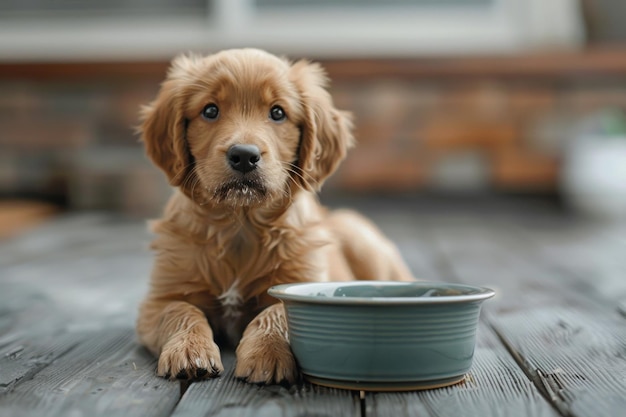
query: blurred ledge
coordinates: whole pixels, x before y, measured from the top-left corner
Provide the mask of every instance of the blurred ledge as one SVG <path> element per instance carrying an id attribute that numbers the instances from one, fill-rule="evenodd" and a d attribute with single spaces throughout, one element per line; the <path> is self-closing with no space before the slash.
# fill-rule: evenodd
<path id="1" fill-rule="evenodd" d="M 626 75 L 626 46 L 600 46 L 578 51 L 551 51 L 535 53 L 488 56 L 476 57 L 422 58 L 398 60 L 387 59 L 375 60 L 335 60 L 324 63 L 332 78 L 365 78 L 375 76 L 383 77 L 436 78 L 475 77 L 479 78 L 522 77 L 557 78 L 571 76 Z"/>
<path id="2" fill-rule="evenodd" d="M 614 45 L 598 45 L 579 51 L 549 51 L 533 53 L 504 55 L 436 58 L 430 57 L 419 57 L 408 59 L 379 58 L 363 59 L 314 59 L 324 65 L 332 79 L 360 79 L 372 77 L 417 78 L 444 78 L 465 77 L 488 78 L 529 77 L 546 78 L 618 75 L 626 75 L 626 46 Z M 133 77 L 163 79 L 168 66 L 168 61 L 145 61 L 93 62 L 82 62 L 0 63 L 0 78 L 57 79 L 69 79 L 95 77 Z M 300 57 L 289 56 L 295 60 Z"/>
<path id="3" fill-rule="evenodd" d="M 59 208 L 51 204 L 38 201 L 16 200 L 0 200 L 0 240 L 7 239 L 18 235 L 42 223 L 51 219 L 59 213 Z"/>

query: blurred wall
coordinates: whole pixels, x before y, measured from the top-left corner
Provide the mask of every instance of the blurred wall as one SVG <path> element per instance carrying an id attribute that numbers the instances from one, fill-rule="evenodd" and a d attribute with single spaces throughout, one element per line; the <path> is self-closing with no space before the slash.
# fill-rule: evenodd
<path id="1" fill-rule="evenodd" d="M 333 81 L 331 89 L 338 107 L 355 112 L 357 147 L 325 188 L 331 191 L 385 191 L 416 192 L 430 189 L 465 193 L 491 191 L 556 193 L 562 153 L 578 120 L 608 106 L 626 109 L 626 50 L 618 48 L 594 51 L 475 58 L 336 60 L 323 61 Z M 141 215 L 157 214 L 170 191 L 161 173 L 150 165 L 134 132 L 139 106 L 153 99 L 168 63 L 126 63 L 22 64 L 0 64 L 0 195 L 43 198 L 67 204 L 71 208 L 111 208 Z"/>
<path id="2" fill-rule="evenodd" d="M 574 53 L 528 54 L 504 57 L 406 61 L 372 64 L 369 68 L 372 76 L 365 75 L 357 80 L 347 74 L 334 84 L 336 98 L 343 106 L 353 110 L 357 118 L 357 137 L 360 143 L 336 179 L 336 185 L 352 189 L 439 190 L 457 192 L 477 192 L 488 191 L 558 193 L 561 160 L 569 144 L 577 133 L 583 120 L 607 108 L 626 109 L 626 50 L 615 49 Z"/>
<path id="3" fill-rule="evenodd" d="M 586 21 L 587 45 L 578 49 L 555 49 L 555 43 L 527 44 L 533 48 L 497 53 L 493 50 L 459 52 L 462 43 L 448 42 L 457 46 L 446 54 L 420 53 L 391 54 L 359 58 L 359 54 L 321 59 L 333 81 L 331 89 L 338 107 L 354 112 L 358 145 L 324 189 L 329 192 L 436 192 L 469 193 L 500 192 L 558 194 L 563 155 L 582 120 L 606 108 L 626 109 L 626 32 L 623 25 L 626 11 L 623 0 L 580 0 Z M 162 174 L 147 161 L 135 132 L 139 107 L 154 98 L 167 67 L 167 60 L 149 54 L 140 59 L 129 53 L 107 59 L 107 51 L 91 47 L 89 51 L 71 49 L 70 43 L 50 45 L 54 53 L 46 59 L 17 59 L 9 53 L 0 64 L 0 197 L 25 197 L 52 201 L 73 209 L 114 209 L 141 215 L 157 215 L 170 191 Z M 545 17 L 546 2 L 476 0 L 468 3 L 479 5 L 525 5 Z M 45 41 L 15 28 L 19 25 L 2 10 L 0 30 L 10 24 L 41 52 Z M 524 16 L 518 21 L 512 8 L 507 16 L 521 28 L 528 28 Z M 170 51 L 174 44 L 159 45 L 163 34 L 154 43 L 155 51 Z M 13 51 L 10 40 L 2 38 L 0 52 Z M 297 40 L 278 37 L 296 51 L 300 45 Z M 549 4 L 569 5 L 565 10 L 578 11 L 568 0 L 560 0 Z M 187 0 L 204 11 L 211 2 Z M 542 37 L 521 31 L 518 35 L 538 40 Z M 63 50 L 69 54 L 66 58 L 51 59 Z M 320 53 L 328 44 L 315 41 Z M 192 36 L 200 44 L 205 44 L 205 37 Z M 224 0 L 215 3 L 223 6 L 235 4 Z M 201 25 L 207 25 L 202 13 L 198 14 Z M 540 27 L 551 20 L 542 17 Z"/>
<path id="4" fill-rule="evenodd" d="M 140 105 L 152 99 L 164 74 L 166 64 L 157 64 L 155 69 L 142 67 L 138 73 L 136 64 L 113 65 L 101 63 L 97 64 L 0 64 L 0 196 L 43 199 L 74 208 L 115 209 L 137 213 L 154 212 L 153 206 L 160 203 L 169 190 L 158 172 L 148 163 L 134 130 Z"/>

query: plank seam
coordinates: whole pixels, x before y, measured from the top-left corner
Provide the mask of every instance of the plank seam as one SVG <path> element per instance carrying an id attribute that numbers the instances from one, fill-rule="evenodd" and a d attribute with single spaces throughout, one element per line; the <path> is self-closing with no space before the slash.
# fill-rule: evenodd
<path id="1" fill-rule="evenodd" d="M 522 354 L 516 351 L 514 347 L 510 344 L 496 326 L 490 322 L 486 317 L 486 323 L 496 335 L 507 351 L 515 361 L 522 371 L 539 392 L 554 409 L 560 414 L 566 417 L 575 417 L 560 399 L 558 394 L 558 390 L 554 390 L 549 378 L 539 369 L 533 370 L 528 361 L 526 361 Z"/>
<path id="2" fill-rule="evenodd" d="M 184 381 L 184 380 L 179 382 L 179 388 L 180 386 L 179 392 L 179 396 L 172 410 L 172 414 L 174 411 L 178 406 L 184 395 L 187 391 L 191 385 L 198 381 Z"/>
<path id="3" fill-rule="evenodd" d="M 71 353 L 81 343 L 77 340 L 74 344 L 57 356 L 54 357 L 51 361 L 39 360 L 33 361 L 34 367 L 30 369 L 22 376 L 6 384 L 0 385 L 0 397 L 11 394 L 20 384 L 27 382 L 33 379 L 41 372 L 61 358 Z"/>
<path id="4" fill-rule="evenodd" d="M 620 302 L 617 309 L 621 317 L 626 318 L 626 300 L 624 300 Z"/>
<path id="5" fill-rule="evenodd" d="M 367 413 L 366 402 L 366 394 L 363 390 L 359 391 L 359 395 L 360 417 L 366 417 Z"/>

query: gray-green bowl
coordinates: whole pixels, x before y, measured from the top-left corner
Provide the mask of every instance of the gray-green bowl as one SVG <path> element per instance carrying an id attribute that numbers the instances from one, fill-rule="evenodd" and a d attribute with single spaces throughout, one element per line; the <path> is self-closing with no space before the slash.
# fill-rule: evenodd
<path id="1" fill-rule="evenodd" d="M 436 388 L 460 382 L 471 367 L 474 353 L 476 332 L 482 302 L 495 294 L 491 289 L 458 284 L 423 282 L 355 281 L 351 282 L 303 283 L 278 285 L 269 289 L 269 294 L 281 300 L 286 310 L 291 348 L 304 376 L 312 382 L 328 386 L 351 389 L 388 391 Z"/>

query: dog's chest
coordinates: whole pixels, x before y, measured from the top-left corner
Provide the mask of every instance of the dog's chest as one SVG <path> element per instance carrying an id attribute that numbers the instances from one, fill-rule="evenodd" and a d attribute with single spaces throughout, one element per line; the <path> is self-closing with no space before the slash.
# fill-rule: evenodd
<path id="1" fill-rule="evenodd" d="M 226 320 L 234 320 L 239 318 L 242 314 L 242 309 L 243 299 L 238 286 L 240 280 L 236 279 L 229 288 L 225 290 L 222 294 L 217 297 L 220 304 L 221 304 L 223 311 L 223 318 Z"/>
<path id="2" fill-rule="evenodd" d="M 264 294 L 256 295 L 252 295 L 247 292 L 244 285 L 236 280 L 233 284 L 219 295 L 215 299 L 220 306 L 221 314 L 218 316 L 210 316 L 211 324 L 216 330 L 230 342 L 232 346 L 236 346 L 242 335 L 243 331 L 251 319 L 266 307 L 272 303 L 272 299 L 265 293 L 266 288 L 263 289 Z"/>
<path id="3" fill-rule="evenodd" d="M 237 286 L 239 280 L 235 280 L 232 285 L 216 298 L 221 305 L 222 309 L 221 327 L 228 340 L 234 345 L 236 344 L 241 335 L 241 329 L 239 324 L 241 320 L 242 312 L 243 299 Z"/>
<path id="4" fill-rule="evenodd" d="M 228 238 L 222 237 L 216 241 L 212 248 L 221 248 L 217 252 L 210 250 L 206 251 L 205 266 L 208 272 L 206 273 L 213 297 L 213 303 L 220 307 L 206 312 L 215 326 L 232 341 L 237 340 L 243 328 L 252 317 L 265 307 L 275 301 L 266 294 L 267 289 L 272 285 L 275 277 L 280 275 L 286 259 L 281 254 L 290 252 L 284 250 L 286 241 L 277 229 L 277 236 L 270 239 L 244 222 L 234 233 L 228 233 Z"/>

